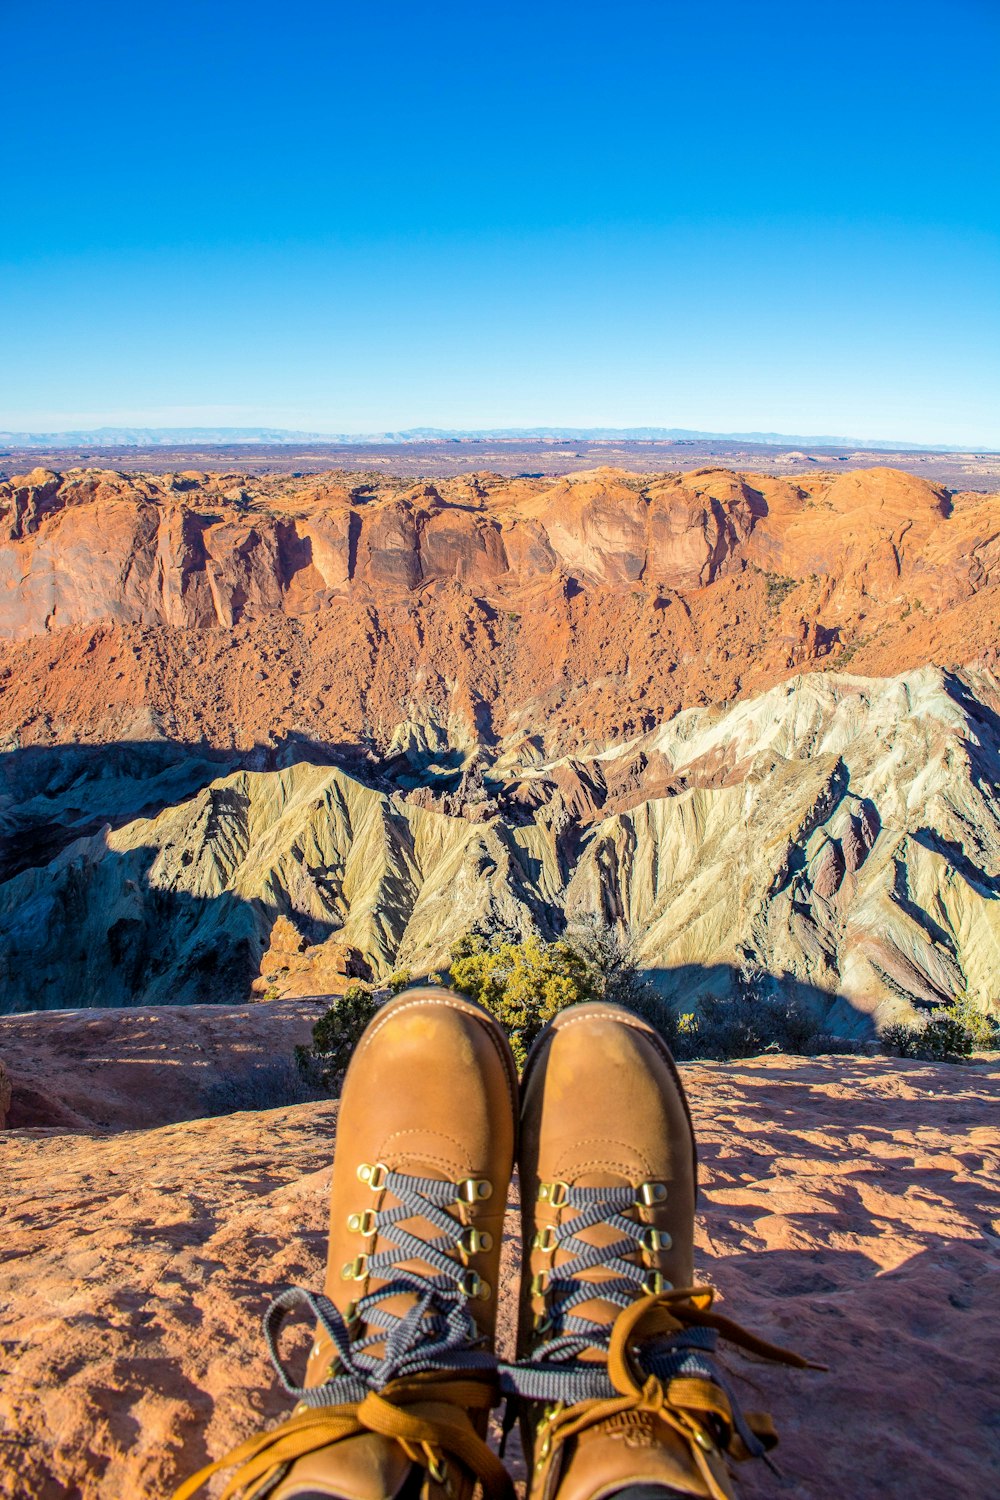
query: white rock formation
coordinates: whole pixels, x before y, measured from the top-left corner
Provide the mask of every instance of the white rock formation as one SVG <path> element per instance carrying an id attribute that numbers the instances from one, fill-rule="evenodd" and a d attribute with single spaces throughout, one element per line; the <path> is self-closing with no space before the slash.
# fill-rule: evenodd
<path id="1" fill-rule="evenodd" d="M 583 760 L 538 767 L 502 755 L 484 800 L 452 809 L 462 799 L 372 788 L 338 768 L 302 762 L 280 769 L 203 775 L 204 785 L 149 817 L 121 817 L 121 803 L 106 793 L 108 827 L 74 838 L 101 801 L 97 791 L 73 785 L 35 800 L 35 837 L 43 810 L 65 845 L 51 858 L 46 847 L 0 885 L 0 1010 L 245 998 L 262 965 L 276 918 L 307 954 L 297 975 L 298 992 L 331 988 L 349 950 L 382 975 L 400 964 L 422 972 L 445 964 L 450 943 L 474 925 L 551 934 L 578 916 L 599 913 L 637 934 L 642 959 L 666 994 L 686 1008 L 702 993 L 726 994 L 749 973 L 760 987 L 791 986 L 845 1033 L 861 1032 L 901 1010 L 967 993 L 981 1006 L 996 1010 L 1000 994 L 1000 687 L 988 671 L 951 674 L 928 668 L 886 681 L 810 673 L 731 707 L 689 710 L 640 739 Z M 617 774 L 621 787 L 614 811 L 566 788 L 609 787 Z"/>

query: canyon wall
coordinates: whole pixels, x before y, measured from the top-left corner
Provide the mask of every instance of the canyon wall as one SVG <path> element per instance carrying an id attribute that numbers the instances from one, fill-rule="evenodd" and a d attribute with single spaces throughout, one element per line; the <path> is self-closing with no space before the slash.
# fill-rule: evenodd
<path id="1" fill-rule="evenodd" d="M 0 485 L 0 736 L 19 744 L 150 737 L 251 748 L 294 733 L 327 744 L 364 744 L 379 753 L 419 736 L 460 747 L 530 736 L 543 757 L 605 745 L 649 730 L 681 709 L 753 694 L 798 670 L 830 667 L 883 676 L 923 665 L 996 664 L 995 614 L 1000 575 L 1000 496 L 957 495 L 892 469 L 817 475 L 799 482 L 718 471 L 639 477 L 601 470 L 560 479 L 480 476 L 438 483 L 364 482 L 357 476 L 265 477 L 196 474 L 140 478 L 86 470 L 59 476 L 42 471 Z"/>
<path id="2" fill-rule="evenodd" d="M 957 495 L 891 469 L 814 475 L 806 483 L 719 471 L 638 477 L 600 470 L 565 478 L 477 476 L 430 485 L 347 476 L 125 475 L 90 470 L 31 474 L 0 488 L 0 1010 L 229 1000 L 340 989 L 352 977 L 440 967 L 451 942 L 471 927 L 550 935 L 596 915 L 635 935 L 644 967 L 678 1005 L 747 985 L 792 988 L 839 1030 L 858 1033 L 900 1011 L 967 993 L 992 1008 L 1000 953 L 996 610 L 1000 571 L 1000 496 Z"/>
<path id="3" fill-rule="evenodd" d="M 807 673 L 727 709 L 691 709 L 627 746 L 538 766 L 494 765 L 450 791 L 370 785 L 339 767 L 294 759 L 275 769 L 229 771 L 208 760 L 187 759 L 157 776 L 135 746 L 131 771 L 109 755 L 73 769 L 67 752 L 27 752 L 36 795 L 5 808 L 9 852 L 21 848 L 21 829 L 35 841 L 24 868 L 9 867 L 0 886 L 0 1008 L 7 1011 L 73 1005 L 196 1002 L 337 990 L 354 974 L 382 979 L 399 965 L 427 973 L 446 964 L 450 944 L 471 928 L 551 935 L 595 915 L 638 937 L 640 961 L 665 994 L 683 1007 L 705 994 L 730 995 L 752 974 L 763 988 L 791 987 L 838 1031 L 859 1034 L 903 1011 L 965 995 L 992 1009 L 1000 956 L 1000 686 L 988 670 L 950 674 L 927 667 L 891 680 Z M 127 815 L 157 785 L 162 798 L 187 777 L 198 789 L 146 816 Z"/>

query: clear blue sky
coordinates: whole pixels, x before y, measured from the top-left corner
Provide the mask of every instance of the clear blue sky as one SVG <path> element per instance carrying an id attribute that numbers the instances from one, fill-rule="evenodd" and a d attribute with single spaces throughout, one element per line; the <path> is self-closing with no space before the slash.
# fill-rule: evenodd
<path id="1" fill-rule="evenodd" d="M 774 0 L 461 3 L 444 0 L 301 0 L 297 3 L 0 0 L 0 186 L 6 217 L 0 259 L 0 429 L 101 425 L 276 425 L 357 432 L 416 425 L 654 425 L 831 433 L 1000 446 L 1000 0 Z"/>

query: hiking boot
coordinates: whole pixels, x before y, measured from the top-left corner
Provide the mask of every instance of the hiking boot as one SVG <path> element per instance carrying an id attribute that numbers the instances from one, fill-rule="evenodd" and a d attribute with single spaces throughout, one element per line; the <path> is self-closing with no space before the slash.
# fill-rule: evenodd
<path id="1" fill-rule="evenodd" d="M 501 1238 L 516 1137 L 516 1071 L 504 1032 L 479 1006 L 440 987 L 409 990 L 379 1010 L 357 1046 L 346 1075 L 340 1102 L 332 1178 L 328 1265 L 323 1297 L 294 1288 L 275 1301 L 264 1322 L 268 1341 L 285 1387 L 300 1400 L 292 1416 L 274 1431 L 252 1439 L 176 1492 L 182 1500 L 222 1465 L 240 1465 L 226 1493 L 280 1500 L 393 1500 L 467 1500 L 478 1478 L 490 1500 L 512 1500 L 512 1486 L 501 1464 L 484 1442 L 490 1408 L 500 1399 L 494 1342 Z M 292 1385 L 278 1360 L 275 1344 L 279 1324 L 293 1306 L 308 1306 L 319 1320 L 302 1388 Z"/>
<path id="2" fill-rule="evenodd" d="M 740 1415 L 710 1357 L 718 1332 L 768 1357 L 801 1365 L 806 1363 L 756 1339 L 711 1312 L 712 1291 L 693 1286 L 693 1238 L 696 1189 L 696 1149 L 687 1099 L 668 1048 L 651 1026 L 616 1006 L 598 1003 L 574 1006 L 560 1013 L 534 1044 L 522 1080 L 520 1169 L 524 1251 L 517 1365 L 504 1367 L 505 1389 L 517 1399 L 529 1472 L 528 1500 L 601 1500 L 631 1486 L 722 1500 L 733 1495 L 725 1457 L 758 1456 L 776 1441 L 768 1417 Z"/>

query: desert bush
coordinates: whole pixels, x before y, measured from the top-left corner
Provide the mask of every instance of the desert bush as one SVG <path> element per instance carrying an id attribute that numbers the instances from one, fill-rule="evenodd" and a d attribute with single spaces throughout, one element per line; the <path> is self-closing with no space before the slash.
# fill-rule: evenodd
<path id="1" fill-rule="evenodd" d="M 995 1018 L 979 1010 L 965 997 L 960 997 L 945 1007 L 937 1007 L 924 1018 L 892 1023 L 883 1029 L 879 1039 L 884 1051 L 894 1056 L 931 1061 L 956 1061 L 969 1056 L 977 1049 L 991 1049 L 1000 1046 L 1000 1028 Z"/>
<path id="2" fill-rule="evenodd" d="M 519 1068 L 523 1065 L 532 1042 L 546 1022 L 567 1006 L 582 1000 L 605 1000 L 619 1005 L 644 1019 L 661 1034 L 679 1061 L 697 1058 L 729 1059 L 752 1056 L 768 1050 L 811 1055 L 827 1052 L 855 1053 L 860 1044 L 828 1034 L 808 1005 L 788 994 L 768 993 L 765 976 L 749 969 L 740 976 L 738 991 L 733 997 L 702 996 L 697 1009 L 678 1015 L 639 968 L 634 939 L 593 918 L 568 929 L 565 938 L 548 944 L 540 939 L 470 933 L 452 948 L 451 977 L 456 989 L 477 999 L 505 1027 Z"/>
<path id="3" fill-rule="evenodd" d="M 646 1020 L 663 1036 L 677 1059 L 710 1058 L 723 1060 L 756 1055 L 767 1050 L 810 1056 L 825 1053 L 858 1053 L 863 1044 L 833 1035 L 826 1030 L 812 1009 L 797 996 L 771 988 L 772 980 L 754 964 L 746 963 L 737 976 L 737 994 L 723 998 L 710 995 L 701 999 L 696 1010 L 677 1013 L 638 966 L 634 936 L 591 921 L 568 934 L 595 971 L 593 982 L 601 997 L 619 1004 Z"/>
<path id="4" fill-rule="evenodd" d="M 669 1030 L 673 1020 L 669 1007 L 650 980 L 645 978 L 638 962 L 635 934 L 628 931 L 623 932 L 598 918 L 585 918 L 567 929 L 567 941 L 583 960 L 589 972 L 589 981 L 598 998 L 618 1005 L 638 1015 L 660 1030 Z"/>
<path id="5" fill-rule="evenodd" d="M 703 996 L 697 1010 L 676 1017 L 668 1039 L 677 1057 L 682 1060 L 698 1057 L 724 1060 L 754 1056 L 768 1050 L 807 1055 L 830 1050 L 854 1051 L 852 1043 L 842 1043 L 826 1034 L 810 1009 L 793 997 L 778 994 L 766 995 L 750 990 L 743 990 L 731 997 Z"/>
<path id="6" fill-rule="evenodd" d="M 296 1063 L 300 1074 L 307 1083 L 330 1094 L 340 1087 L 351 1056 L 369 1022 L 376 1013 L 378 1006 L 369 987 L 359 982 L 353 982 L 314 1025 L 312 1046 L 297 1046 L 295 1050 Z"/>
<path id="7" fill-rule="evenodd" d="M 567 1006 L 583 1001 L 602 1000 L 617 1004 L 642 1017 L 669 1038 L 674 1017 L 653 984 L 644 978 L 638 964 L 634 939 L 601 921 L 590 917 L 570 927 L 563 938 L 552 942 L 501 933 L 488 936 L 473 932 L 462 939 L 451 949 L 451 977 L 456 989 L 475 998 L 500 1021 L 508 1035 L 518 1066 L 522 1068 L 531 1044 L 546 1023 Z"/>
<path id="8" fill-rule="evenodd" d="M 788 576 L 766 573 L 764 577 L 768 605 L 770 612 L 777 612 L 786 598 L 797 586 L 797 580 Z"/>
<path id="9" fill-rule="evenodd" d="M 516 942 L 495 936 L 491 941 L 478 934 L 469 934 L 454 945 L 451 951 L 451 979 L 456 990 L 476 1000 L 497 1019 L 507 1033 L 518 1068 L 522 1068 L 533 1040 L 549 1020 L 572 1003 L 601 998 L 592 969 L 583 955 L 569 942 L 559 940 L 547 943 L 534 936 Z"/>
<path id="10" fill-rule="evenodd" d="M 393 972 L 385 983 L 391 995 L 396 996 L 409 986 L 412 980 L 411 969 L 403 968 Z"/>
<path id="11" fill-rule="evenodd" d="M 947 1015 L 963 1026 L 972 1040 L 973 1050 L 994 1050 L 1000 1048 L 1000 1018 L 996 1015 L 985 1012 L 978 1007 L 966 996 L 961 996 L 953 1001 L 945 1010 Z"/>

